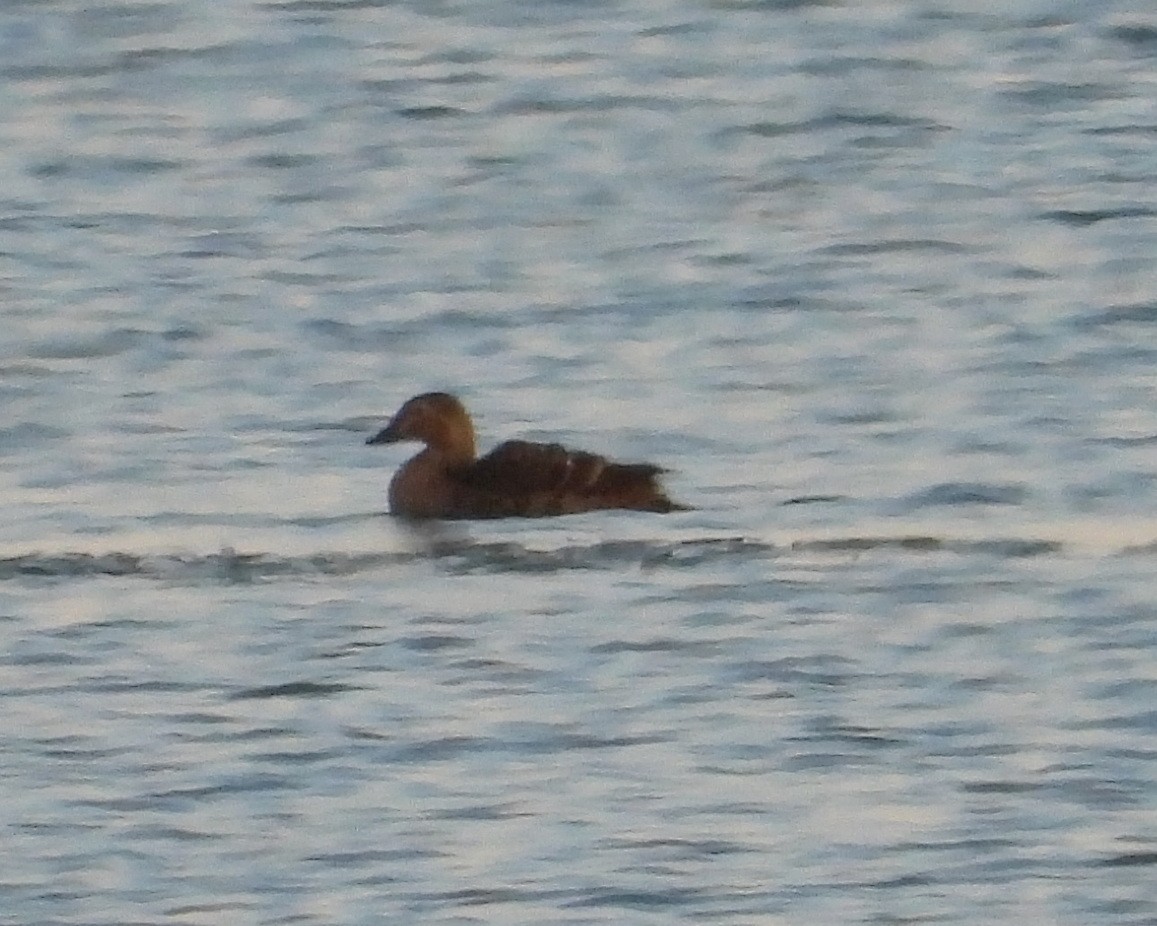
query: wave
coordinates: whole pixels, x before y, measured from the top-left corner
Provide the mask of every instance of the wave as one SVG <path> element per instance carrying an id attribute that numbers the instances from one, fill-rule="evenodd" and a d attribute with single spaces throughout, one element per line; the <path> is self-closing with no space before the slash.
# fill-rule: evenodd
<path id="1" fill-rule="evenodd" d="M 1061 553 L 1065 546 L 1058 541 L 1026 538 L 954 539 L 927 535 L 871 536 L 849 535 L 777 543 L 740 537 L 712 537 L 672 540 L 615 540 L 540 549 L 514 542 L 473 542 L 465 539 L 437 540 L 415 550 L 379 552 L 321 552 L 302 555 L 282 555 L 268 552 L 248 553 L 226 548 L 211 554 L 103 552 L 30 553 L 0 559 L 0 581 L 100 577 L 137 577 L 171 582 L 243 584 L 287 578 L 305 579 L 355 575 L 433 562 L 453 573 L 546 573 L 575 570 L 690 568 L 738 559 L 767 559 L 797 556 L 859 556 L 884 552 L 920 555 L 947 553 L 1012 558 L 1044 556 Z M 1134 547 L 1122 552 L 1150 552 L 1152 548 Z"/>

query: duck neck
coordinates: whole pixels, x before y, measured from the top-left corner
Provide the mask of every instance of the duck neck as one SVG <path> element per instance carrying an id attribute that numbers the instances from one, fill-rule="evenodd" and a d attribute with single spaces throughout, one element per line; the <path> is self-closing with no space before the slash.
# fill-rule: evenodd
<path id="1" fill-rule="evenodd" d="M 428 442 L 429 451 L 440 459 L 447 466 L 464 466 L 474 462 L 476 454 L 475 438 L 472 427 L 459 428 L 446 428 L 432 440 Z"/>

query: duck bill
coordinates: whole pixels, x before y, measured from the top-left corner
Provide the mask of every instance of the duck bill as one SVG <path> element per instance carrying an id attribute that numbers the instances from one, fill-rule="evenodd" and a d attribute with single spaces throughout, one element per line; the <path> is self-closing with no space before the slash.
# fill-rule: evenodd
<path id="1" fill-rule="evenodd" d="M 373 436 L 367 439 L 366 444 L 373 445 L 393 443 L 403 439 L 392 421 L 388 426 Z"/>

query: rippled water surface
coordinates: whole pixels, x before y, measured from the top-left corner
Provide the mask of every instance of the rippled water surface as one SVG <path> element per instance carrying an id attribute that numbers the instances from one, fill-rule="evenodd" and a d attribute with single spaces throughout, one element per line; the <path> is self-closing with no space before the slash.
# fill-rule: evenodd
<path id="1" fill-rule="evenodd" d="M 636 3 L 49 2 L 0 4 L 0 474 L 5 516 L 0 522 L 0 924 L 720 923 L 1157 924 L 1157 620 L 1157 186 L 1157 16 L 1128 3 L 673 2 Z M 668 517 L 621 512 L 410 531 L 384 515 L 386 481 L 410 448 L 364 446 L 364 438 L 410 394 L 456 390 L 475 413 L 484 444 L 520 435 L 668 465 L 671 494 L 695 508 Z"/>

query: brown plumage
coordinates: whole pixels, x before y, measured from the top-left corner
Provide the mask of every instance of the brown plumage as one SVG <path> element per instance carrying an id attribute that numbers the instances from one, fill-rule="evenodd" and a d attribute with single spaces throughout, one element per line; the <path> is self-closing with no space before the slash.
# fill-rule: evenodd
<path id="1" fill-rule="evenodd" d="M 410 518 L 463 519 L 554 516 L 603 509 L 627 509 L 658 512 L 681 510 L 685 507 L 670 501 L 657 480 L 663 469 L 652 464 L 620 464 L 587 452 L 571 450 L 560 445 L 511 440 L 500 445 L 484 457 L 476 458 L 474 429 L 470 417 L 459 400 L 450 394 L 438 392 L 421 394 L 407 401 L 384 429 L 368 440 L 368 445 L 414 440 L 426 446 L 396 472 L 389 486 L 390 513 Z"/>

